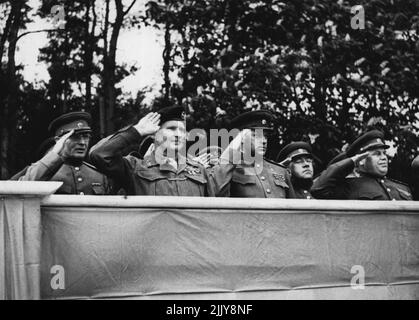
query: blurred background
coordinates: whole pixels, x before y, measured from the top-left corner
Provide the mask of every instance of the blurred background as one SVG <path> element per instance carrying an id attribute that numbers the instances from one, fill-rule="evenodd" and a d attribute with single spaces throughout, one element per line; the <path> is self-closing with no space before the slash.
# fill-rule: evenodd
<path id="1" fill-rule="evenodd" d="M 135 122 L 145 114 L 173 103 L 183 104 L 187 108 L 189 128 L 225 128 L 232 118 L 245 111 L 267 109 L 274 112 L 278 120 L 278 129 L 271 138 L 267 157 L 274 160 L 281 146 L 292 141 L 303 140 L 311 143 L 317 158 L 317 171 L 321 169 L 361 133 L 370 128 L 382 129 L 390 146 L 391 161 L 389 177 L 410 183 L 410 163 L 419 152 L 419 0 L 302 0 L 298 1 L 210 0 L 157 0 L 0 0 L 0 179 L 6 179 L 32 161 L 40 144 L 49 136 L 47 128 L 50 121 L 62 113 L 81 110 L 90 112 L 94 120 L 94 142 L 124 126 Z M 366 19 L 355 28 L 351 24 L 356 14 L 350 9 L 361 4 Z"/>

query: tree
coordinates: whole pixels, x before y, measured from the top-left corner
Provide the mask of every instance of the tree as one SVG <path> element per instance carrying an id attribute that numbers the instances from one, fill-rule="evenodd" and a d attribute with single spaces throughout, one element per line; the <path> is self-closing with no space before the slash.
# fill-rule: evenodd
<path id="1" fill-rule="evenodd" d="M 125 18 L 136 2 L 136 0 L 132 0 L 131 4 L 125 9 L 122 0 L 114 0 L 114 4 L 116 9 L 116 15 L 115 20 L 112 25 L 112 29 L 109 44 L 108 43 L 109 13 L 110 1 L 108 0 L 106 2 L 105 30 L 103 34 L 104 43 L 103 54 L 103 71 L 102 75 L 103 87 L 103 93 L 105 105 L 106 115 L 105 117 L 106 121 L 105 133 L 109 134 L 114 131 L 114 118 L 116 106 L 116 90 L 115 85 L 117 82 L 116 54 L 119 35 Z"/>
<path id="2" fill-rule="evenodd" d="M 227 120 L 247 110 L 263 108 L 271 110 L 277 115 L 279 127 L 270 156 L 274 159 L 280 146 L 293 140 L 307 140 L 312 143 L 323 165 L 339 152 L 344 144 L 351 141 L 364 130 L 369 119 L 380 117 L 386 124 L 384 128 L 388 139 L 394 139 L 402 155 L 406 137 L 403 126 L 416 123 L 418 108 L 418 92 L 414 88 L 418 81 L 419 70 L 418 37 L 419 4 L 415 1 L 347 1 L 343 0 L 265 1 L 185 1 L 177 1 L 170 12 L 173 31 L 178 33 L 180 39 L 172 44 L 172 65 L 179 71 L 180 85 L 172 85 L 172 97 L 188 106 L 196 126 L 213 124 L 210 119 L 221 109 Z M 148 14 L 158 23 L 163 23 L 167 17 L 167 1 L 148 1 Z M 351 28 L 351 6 L 362 4 L 367 14 L 365 30 L 355 30 Z"/>
<path id="3" fill-rule="evenodd" d="M 50 77 L 48 83 L 29 84 L 19 76 L 19 69 L 14 73 L 19 81 L 18 94 L 12 94 L 8 87 L 0 94 L 7 93 L 8 97 L 16 98 L 13 108 L 6 110 L 13 110 L 13 115 L 9 112 L 8 117 L 2 117 L 9 126 L 7 130 L 2 127 L 8 138 L 1 141 L 8 141 L 6 147 L 10 146 L 8 158 L 3 160 L 2 171 L 2 179 L 7 178 L 21 167 L 34 160 L 32 156 L 41 142 L 49 135 L 47 131 L 48 123 L 57 116 L 65 112 L 83 110 L 91 112 L 93 117 L 94 139 L 113 131 L 112 126 L 120 126 L 132 112 L 134 102 L 121 95 L 121 90 L 114 87 L 124 78 L 136 71 L 135 67 L 115 64 L 119 33 L 132 18 L 127 16 L 136 1 L 130 1 L 129 6 L 121 7 L 122 1 L 109 0 L 110 5 L 105 17 L 102 13 L 103 3 L 93 0 L 83 0 L 75 1 L 59 0 L 55 1 L 43 0 L 37 13 L 40 18 L 51 19 L 51 10 L 56 4 L 65 8 L 65 25 L 63 29 L 53 27 L 42 30 L 28 30 L 17 35 L 17 39 L 30 36 L 34 33 L 48 32 L 49 44 L 40 50 L 40 60 L 47 64 Z M 9 11 L 5 10 L 6 17 L 11 29 L 14 16 L 9 17 Z M 12 84 L 6 76 L 0 78 L 3 84 Z M 100 100 L 106 103 L 106 110 L 100 110 Z M 108 124 L 99 120 L 108 116 Z M 117 16 L 117 21 L 110 21 L 112 16 Z M 118 3 L 118 10 L 123 9 L 122 13 L 116 14 L 117 7 Z M 12 156 L 19 158 L 11 161 Z M 106 39 L 103 46 L 101 39 Z M 104 25 L 108 31 L 104 33 Z M 114 101 L 110 106 L 108 101 Z"/>
<path id="4" fill-rule="evenodd" d="M 5 28 L 1 38 L 0 49 L 1 49 L 0 56 L 3 57 L 7 41 L 7 62 L 5 66 L 1 65 L 2 93 L 0 97 L 1 101 L 1 116 L 0 125 L 1 129 L 0 136 L 0 160 L 1 170 L 0 177 L 3 179 L 9 176 L 9 164 L 14 163 L 15 159 L 15 154 L 11 148 L 15 145 L 16 129 L 18 107 L 19 81 L 17 73 L 17 68 L 15 58 L 19 30 L 23 27 L 25 20 L 26 1 L 22 0 L 17 0 L 9 2 L 10 9 Z"/>

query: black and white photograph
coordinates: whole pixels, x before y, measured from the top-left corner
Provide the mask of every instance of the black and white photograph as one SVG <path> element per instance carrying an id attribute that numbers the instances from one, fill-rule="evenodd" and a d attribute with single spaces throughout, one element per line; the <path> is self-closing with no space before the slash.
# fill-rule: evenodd
<path id="1" fill-rule="evenodd" d="M 252 319 L 262 311 L 262 301 L 295 300 L 419 300 L 419 120 L 419 0 L 0 0 L 0 300 L 140 300 L 144 303 L 160 302 L 152 319 Z"/>

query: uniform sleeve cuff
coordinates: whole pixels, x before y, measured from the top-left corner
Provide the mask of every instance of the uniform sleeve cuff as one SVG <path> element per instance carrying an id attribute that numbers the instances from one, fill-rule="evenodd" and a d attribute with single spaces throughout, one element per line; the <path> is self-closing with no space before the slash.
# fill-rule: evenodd
<path id="1" fill-rule="evenodd" d="M 135 143 L 142 139 L 144 137 L 132 126 L 126 130 L 126 131 L 129 142 L 134 143 Z"/>
<path id="2" fill-rule="evenodd" d="M 40 161 L 43 165 L 50 169 L 55 168 L 61 166 L 64 162 L 63 158 L 55 152 L 51 151 L 47 153 Z"/>

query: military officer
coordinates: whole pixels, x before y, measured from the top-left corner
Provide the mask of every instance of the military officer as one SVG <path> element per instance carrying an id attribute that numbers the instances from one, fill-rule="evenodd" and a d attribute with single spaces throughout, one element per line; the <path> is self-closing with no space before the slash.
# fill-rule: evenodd
<path id="1" fill-rule="evenodd" d="M 104 172 L 113 178 L 131 195 L 155 195 L 178 196 L 209 196 L 214 194 L 213 189 L 208 186 L 207 172 L 201 164 L 192 160 L 186 156 L 186 135 L 185 114 L 182 107 L 175 105 L 163 109 L 156 113 L 150 113 L 140 120 L 136 125 L 125 128 L 113 135 L 101 141 L 92 148 L 90 155 L 93 163 Z M 149 135 L 153 135 L 154 150 L 143 159 L 130 155 L 124 157 L 121 152 L 131 144 L 135 144 Z"/>
<path id="2" fill-rule="evenodd" d="M 362 135 L 351 144 L 346 151 L 347 158 L 339 161 L 329 166 L 320 176 L 315 182 L 311 190 L 313 196 L 319 199 L 348 199 L 371 200 L 412 200 L 412 194 L 410 188 L 406 185 L 388 178 L 386 176 L 388 169 L 388 158 L 386 153 L 387 145 L 383 142 L 384 134 L 377 130 L 372 130 Z"/>
<path id="3" fill-rule="evenodd" d="M 310 190 L 313 184 L 313 173 L 314 175 L 312 149 L 308 143 L 302 141 L 294 142 L 287 145 L 280 151 L 277 157 L 277 162 L 287 167 L 290 172 L 291 180 L 295 193 L 295 197 L 299 199 L 313 199 Z"/>
<path id="4" fill-rule="evenodd" d="M 90 114 L 83 112 L 73 112 L 62 115 L 51 122 L 49 129 L 55 137 L 56 143 L 48 153 L 40 160 L 29 167 L 24 175 L 18 179 L 21 181 L 62 181 L 63 185 L 57 190 L 58 194 L 99 195 L 111 194 L 111 184 L 105 175 L 101 173 L 92 165 L 84 161 L 87 153 L 92 131 L 90 127 L 91 118 Z"/>
<path id="5" fill-rule="evenodd" d="M 241 130 L 241 132 L 223 153 L 220 160 L 220 164 L 211 169 L 210 176 L 214 178 L 213 182 L 216 187 L 219 196 L 263 198 L 291 198 L 295 197 L 289 174 L 285 167 L 273 161 L 264 158 L 267 147 L 267 138 L 268 132 L 272 131 L 274 126 L 274 117 L 269 111 L 261 110 L 247 112 L 241 115 L 232 120 L 232 127 Z"/>

